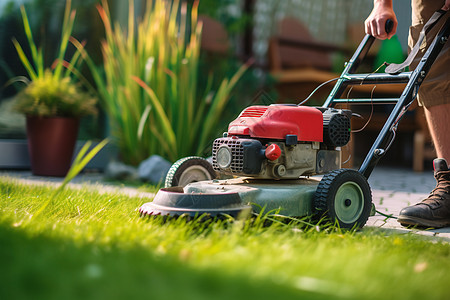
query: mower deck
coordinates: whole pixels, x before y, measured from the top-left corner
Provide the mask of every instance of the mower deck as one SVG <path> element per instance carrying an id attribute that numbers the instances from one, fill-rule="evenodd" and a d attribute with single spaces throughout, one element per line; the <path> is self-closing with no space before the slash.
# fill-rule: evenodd
<path id="1" fill-rule="evenodd" d="M 235 216 L 244 211 L 260 212 L 264 208 L 265 213 L 272 210 L 280 210 L 279 213 L 286 216 L 293 216 L 298 217 L 312 214 L 312 199 L 320 181 L 312 178 L 304 178 L 293 180 L 257 180 L 243 177 L 226 180 L 220 180 L 204 181 L 192 183 L 183 188 L 178 187 L 162 189 L 158 192 L 153 201 L 143 205 L 140 210 L 141 214 L 152 215 L 167 215 L 171 216 L 187 214 L 193 216 L 205 213 L 214 216 L 222 214 L 228 214 Z"/>

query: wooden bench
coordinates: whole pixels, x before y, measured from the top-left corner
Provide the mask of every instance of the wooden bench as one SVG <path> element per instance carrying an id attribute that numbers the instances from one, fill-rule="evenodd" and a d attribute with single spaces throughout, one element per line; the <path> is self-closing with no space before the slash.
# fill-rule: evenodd
<path id="1" fill-rule="evenodd" d="M 269 39 L 268 60 L 269 72 L 277 82 L 277 90 L 281 98 L 286 99 L 304 99 L 319 84 L 339 76 L 331 71 L 332 67 L 331 54 L 342 50 L 341 48 L 331 44 L 318 41 L 310 34 L 308 29 L 300 22 L 293 18 L 285 18 L 279 22 L 277 33 Z M 325 92 L 321 91 L 321 95 L 325 95 L 329 93 L 331 84 Z"/>
<path id="2" fill-rule="evenodd" d="M 200 15 L 199 20 L 202 24 L 202 30 L 201 49 L 206 52 L 220 54 L 227 54 L 230 47 L 230 43 L 228 34 L 226 30 L 222 24 L 208 16 L 204 15 Z"/>

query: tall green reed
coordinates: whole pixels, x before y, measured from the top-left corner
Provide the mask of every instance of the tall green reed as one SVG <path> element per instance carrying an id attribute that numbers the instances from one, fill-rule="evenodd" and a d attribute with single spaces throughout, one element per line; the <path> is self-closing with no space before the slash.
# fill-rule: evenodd
<path id="1" fill-rule="evenodd" d="M 31 59 L 28 58 L 23 48 L 17 40 L 13 38 L 13 43 L 20 60 L 27 72 L 29 78 L 18 77 L 11 80 L 16 81 L 18 80 L 28 82 L 44 78 L 46 74 L 51 74 L 53 79 L 56 81 L 62 80 L 77 72 L 76 66 L 80 63 L 80 51 L 76 50 L 69 61 L 65 60 L 68 47 L 70 44 L 70 38 L 72 34 L 76 13 L 75 10 L 71 10 L 71 0 L 67 0 L 65 8 L 61 35 L 61 39 L 59 42 L 59 49 L 56 57 L 54 61 L 49 63 L 44 61 L 44 48 L 36 46 L 28 17 L 25 7 L 21 5 L 21 12 L 25 34 L 31 54 Z"/>
<path id="2" fill-rule="evenodd" d="M 43 116 L 47 117 L 62 116 L 80 117 L 86 115 L 98 113 L 96 105 L 97 99 L 93 97 L 89 93 L 85 93 L 79 86 L 80 80 L 87 82 L 78 70 L 82 62 L 81 57 L 81 52 L 77 49 L 69 49 L 74 50 L 70 57 L 68 54 L 68 49 L 71 45 L 70 41 L 74 25 L 76 13 L 71 7 L 72 1 L 67 0 L 63 17 L 61 37 L 59 41 L 56 57 L 51 61 L 45 61 L 45 48 L 36 44 L 25 7 L 21 5 L 21 11 L 23 26 L 27 42 L 28 49 L 25 48 L 14 38 L 13 43 L 20 61 L 26 70 L 28 77 L 24 76 L 13 77 L 8 84 L 21 82 L 27 85 L 16 97 L 16 110 L 27 115 Z M 26 54 L 25 49 L 30 52 L 30 59 Z"/>
<path id="3" fill-rule="evenodd" d="M 103 65 L 98 68 L 78 41 L 72 40 L 79 50 L 83 51 L 84 57 L 91 71 L 104 106 L 111 123 L 111 130 L 119 149 L 122 161 L 135 165 L 152 154 L 158 154 L 172 161 L 188 155 L 201 155 L 210 142 L 218 133 L 216 128 L 222 112 L 225 108 L 233 88 L 248 66 L 243 66 L 230 78 L 224 79 L 215 91 L 210 84 L 205 91 L 197 91 L 199 76 L 205 76 L 198 73 L 202 25 L 197 18 L 198 2 L 194 3 L 192 9 L 179 1 L 147 0 L 146 7 L 141 19 L 136 17 L 133 0 L 129 0 L 128 29 L 124 29 L 117 23 L 113 24 L 107 1 L 103 0 L 97 8 L 104 25 L 106 37 L 102 43 Z"/>

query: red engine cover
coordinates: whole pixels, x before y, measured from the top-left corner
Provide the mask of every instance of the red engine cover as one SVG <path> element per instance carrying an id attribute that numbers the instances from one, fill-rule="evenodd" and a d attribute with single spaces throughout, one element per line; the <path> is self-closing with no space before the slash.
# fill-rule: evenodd
<path id="1" fill-rule="evenodd" d="M 312 107 L 280 105 L 272 105 L 270 106 L 251 106 L 247 108 L 233 121 L 229 124 L 228 131 L 228 135 L 244 135 L 256 138 L 285 139 L 286 135 L 297 135 L 298 141 L 312 141 L 323 142 L 323 119 L 322 112 L 316 108 Z"/>

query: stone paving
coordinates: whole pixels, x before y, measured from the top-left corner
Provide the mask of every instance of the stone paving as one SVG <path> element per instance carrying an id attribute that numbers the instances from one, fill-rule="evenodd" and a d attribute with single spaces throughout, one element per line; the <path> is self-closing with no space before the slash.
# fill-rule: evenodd
<path id="1" fill-rule="evenodd" d="M 372 190 L 373 201 L 378 212 L 375 216 L 369 218 L 366 226 L 371 227 L 376 227 L 399 233 L 407 233 L 418 234 L 431 237 L 439 237 L 450 242 L 450 227 L 438 229 L 428 230 L 406 229 L 399 224 L 395 218 L 388 218 L 384 215 L 396 217 L 402 208 L 416 203 L 427 197 L 435 186 L 436 182 L 432 170 L 416 173 L 409 169 L 405 169 L 382 167 L 376 167 L 368 180 Z"/>
<path id="2" fill-rule="evenodd" d="M 386 231 L 387 233 L 414 234 L 418 234 L 435 239 L 436 238 L 450 242 L 450 227 L 446 228 L 427 230 L 407 229 L 403 227 L 397 222 L 395 218 L 403 207 L 419 202 L 426 197 L 436 184 L 432 170 L 426 171 L 422 173 L 416 173 L 409 169 L 382 167 L 376 167 L 368 180 L 372 190 L 373 201 L 378 212 L 375 216 L 369 218 L 366 227 L 373 228 Z M 118 192 L 133 196 L 152 198 L 154 194 L 143 192 L 135 188 L 129 187 L 122 187 L 105 182 L 101 174 L 91 174 L 87 173 L 78 176 L 68 185 L 73 188 L 85 188 L 85 186 L 107 192 Z M 30 172 L 4 171 L 0 171 L 0 176 L 9 176 L 15 178 L 22 182 L 37 184 L 57 184 L 63 180 L 58 178 L 33 176 Z"/>

